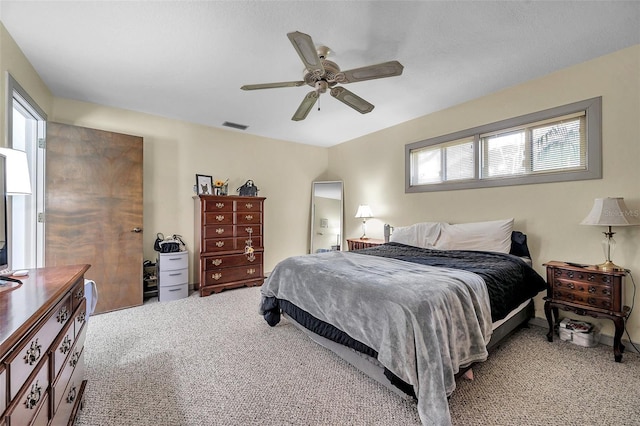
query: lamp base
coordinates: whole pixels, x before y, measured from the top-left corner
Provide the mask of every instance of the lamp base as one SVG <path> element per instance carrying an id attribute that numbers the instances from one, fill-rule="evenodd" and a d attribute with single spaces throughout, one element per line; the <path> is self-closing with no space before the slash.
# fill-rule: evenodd
<path id="1" fill-rule="evenodd" d="M 363 235 L 359 238 L 362 240 L 366 240 L 370 238 L 365 235 Z"/>
<path id="2" fill-rule="evenodd" d="M 625 271 L 625 268 L 622 267 L 615 264 L 612 261 L 608 260 L 604 262 L 604 263 L 596 265 L 596 268 L 601 270 L 605 272 L 610 272 Z"/>

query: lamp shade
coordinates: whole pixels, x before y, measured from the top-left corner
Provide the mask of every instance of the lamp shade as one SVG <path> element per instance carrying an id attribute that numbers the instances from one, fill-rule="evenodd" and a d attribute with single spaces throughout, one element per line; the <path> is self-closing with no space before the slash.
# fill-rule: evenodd
<path id="1" fill-rule="evenodd" d="M 6 191 L 8 195 L 25 194 L 31 194 L 31 189 L 27 157 L 26 152 L 8 148 L 0 148 L 0 155 L 6 157 Z"/>
<path id="2" fill-rule="evenodd" d="M 371 209 L 368 205 L 359 205 L 355 218 L 361 218 L 365 219 L 368 218 L 372 218 L 373 216 Z"/>
<path id="3" fill-rule="evenodd" d="M 623 198 L 619 197 L 609 197 L 607 198 L 596 198 L 592 209 L 585 219 L 580 223 L 583 225 L 618 226 L 624 226 L 639 225 L 638 212 L 633 212 L 627 208 Z"/>

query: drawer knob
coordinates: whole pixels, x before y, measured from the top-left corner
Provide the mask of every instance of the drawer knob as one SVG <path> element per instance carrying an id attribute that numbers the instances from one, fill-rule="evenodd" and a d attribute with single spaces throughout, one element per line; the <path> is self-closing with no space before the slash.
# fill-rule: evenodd
<path id="1" fill-rule="evenodd" d="M 245 206 L 247 209 L 251 209 L 253 208 L 253 204 L 251 203 L 246 203 Z"/>
<path id="2" fill-rule="evenodd" d="M 251 275 L 255 274 L 256 270 L 255 268 L 251 268 L 247 269 L 247 275 Z"/>
<path id="3" fill-rule="evenodd" d="M 216 241 L 216 246 L 220 248 L 224 246 L 225 242 L 224 244 L 224 241 Z"/>
<path id="4" fill-rule="evenodd" d="M 222 221 L 226 218 L 225 217 L 224 215 L 217 215 L 215 218 L 217 219 L 215 220 Z"/>
<path id="5" fill-rule="evenodd" d="M 222 273 L 216 273 L 212 274 L 212 279 L 216 280 L 216 281 L 220 279 L 222 277 Z"/>
<path id="6" fill-rule="evenodd" d="M 606 283 L 610 283 L 611 281 L 611 277 L 605 275 L 603 276 L 602 277 L 602 282 Z"/>
<path id="7" fill-rule="evenodd" d="M 57 316 L 57 321 L 60 323 L 64 323 L 68 319 L 69 315 L 68 309 L 66 305 L 60 309 L 60 310 Z"/>
<path id="8" fill-rule="evenodd" d="M 31 344 L 24 357 L 25 363 L 32 365 L 36 363 L 40 359 L 42 346 L 38 343 L 38 339 L 35 339 Z"/>
<path id="9" fill-rule="evenodd" d="M 77 319 L 78 323 L 84 323 L 86 318 L 86 311 L 81 313 L 77 316 Z"/>
<path id="10" fill-rule="evenodd" d="M 76 351 L 71 357 L 69 363 L 70 366 L 75 368 L 80 358 L 80 351 Z"/>
<path id="11" fill-rule="evenodd" d="M 245 219 L 248 220 L 253 220 L 253 215 L 245 215 Z"/>
<path id="12" fill-rule="evenodd" d="M 574 283 L 568 283 L 567 286 L 567 288 L 572 289 L 576 288 L 575 287 Z"/>
<path id="13" fill-rule="evenodd" d="M 245 232 L 250 235 L 253 233 L 253 229 L 251 227 L 247 227 L 246 229 L 245 227 Z"/>
<path id="14" fill-rule="evenodd" d="M 77 394 L 75 383 L 74 383 L 68 394 L 66 399 L 67 403 L 72 403 L 75 401 Z"/>
<path id="15" fill-rule="evenodd" d="M 65 355 L 68 353 L 71 348 L 72 344 L 72 342 L 68 335 L 66 335 L 60 347 L 60 352 Z"/>
<path id="16" fill-rule="evenodd" d="M 220 266 L 223 262 L 223 260 L 218 258 L 214 259 L 211 262 L 213 266 Z"/>
<path id="17" fill-rule="evenodd" d="M 592 294 L 596 292 L 596 288 L 594 286 L 590 286 L 588 289 L 588 291 L 591 295 Z"/>
<path id="18" fill-rule="evenodd" d="M 611 290 L 608 288 L 604 288 L 602 292 L 603 294 L 608 296 L 611 295 Z"/>
<path id="19" fill-rule="evenodd" d="M 30 393 L 28 394 L 25 402 L 25 406 L 29 409 L 33 409 L 38 403 L 42 395 L 42 389 L 37 380 L 31 387 Z"/>
<path id="20" fill-rule="evenodd" d="M 226 205 L 222 202 L 217 202 L 216 205 L 217 208 L 222 208 Z"/>
<path id="21" fill-rule="evenodd" d="M 574 272 L 572 271 L 567 271 L 567 276 L 570 278 L 574 278 Z"/>
<path id="22" fill-rule="evenodd" d="M 218 228 L 214 231 L 218 234 L 219 234 L 219 235 L 224 233 L 224 228 Z"/>
<path id="23" fill-rule="evenodd" d="M 75 295 L 76 299 L 82 299 L 84 296 L 84 288 L 81 287 L 76 293 Z"/>

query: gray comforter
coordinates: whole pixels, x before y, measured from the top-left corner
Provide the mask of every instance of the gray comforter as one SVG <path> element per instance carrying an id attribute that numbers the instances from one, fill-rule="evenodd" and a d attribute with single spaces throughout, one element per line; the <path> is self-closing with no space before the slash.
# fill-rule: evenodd
<path id="1" fill-rule="evenodd" d="M 262 287 L 263 302 L 271 298 L 287 300 L 319 319 L 336 327 L 378 352 L 378 360 L 389 370 L 413 387 L 418 399 L 418 410 L 424 425 L 447 425 L 451 423 L 447 398 L 455 388 L 455 375 L 460 368 L 487 358 L 486 346 L 491 336 L 492 328 L 489 297 L 482 277 L 470 272 L 436 267 L 348 252 L 329 252 L 288 258 L 278 264 Z"/>

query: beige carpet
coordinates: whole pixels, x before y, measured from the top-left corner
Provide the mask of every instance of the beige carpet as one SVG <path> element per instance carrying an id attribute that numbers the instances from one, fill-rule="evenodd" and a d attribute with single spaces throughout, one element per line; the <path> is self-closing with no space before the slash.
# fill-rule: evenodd
<path id="1" fill-rule="evenodd" d="M 401 398 L 312 341 L 286 320 L 271 329 L 258 314 L 259 288 L 243 288 L 201 298 L 196 295 L 175 302 L 147 304 L 139 307 L 91 317 L 85 348 L 87 387 L 84 407 L 77 424 L 81 426 L 168 425 L 420 425 L 415 403 Z M 611 347 L 582 348 L 566 342 L 547 343 L 542 327 L 521 330 L 494 352 L 488 361 L 474 368 L 475 381 L 460 380 L 450 402 L 453 425 L 640 425 L 640 356 L 626 353 L 622 363 L 614 363 Z"/>

